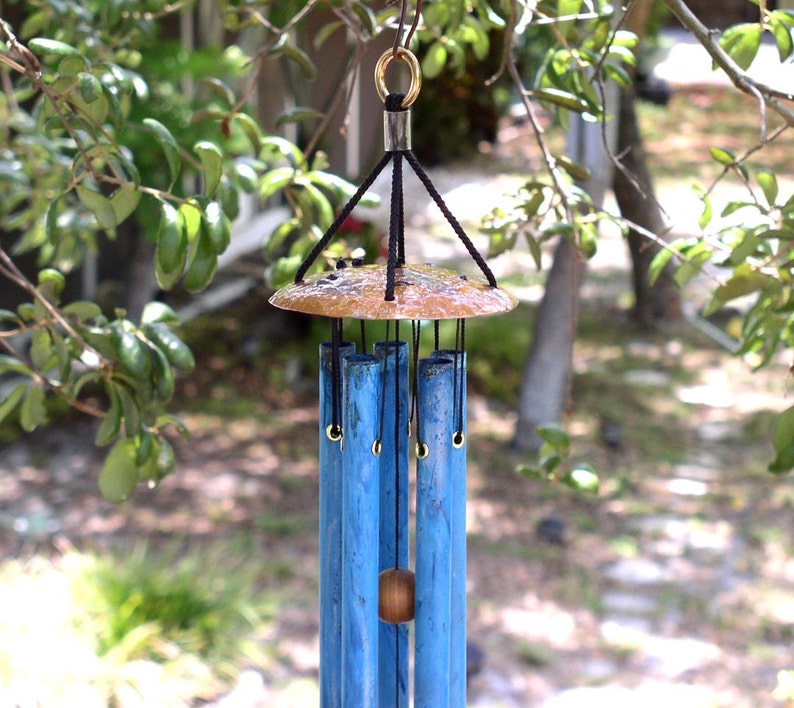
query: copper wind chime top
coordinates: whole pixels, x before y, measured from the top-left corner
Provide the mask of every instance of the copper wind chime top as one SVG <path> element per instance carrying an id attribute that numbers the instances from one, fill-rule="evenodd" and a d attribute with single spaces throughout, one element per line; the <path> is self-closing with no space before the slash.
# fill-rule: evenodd
<path id="1" fill-rule="evenodd" d="M 518 300 L 499 287 L 491 271 L 443 200 L 411 150 L 410 106 L 418 95 L 421 85 L 420 63 L 408 49 L 396 46 L 383 53 L 376 66 L 375 77 L 376 87 L 385 104 L 384 121 L 385 153 L 298 270 L 293 283 L 279 290 L 270 299 L 271 304 L 279 308 L 340 319 L 349 318 L 364 320 L 428 320 L 457 319 L 508 312 L 516 306 Z M 403 158 L 409 164 L 481 270 L 484 280 L 432 265 L 407 264 L 405 258 L 402 177 Z M 389 162 L 392 162 L 391 213 L 387 263 L 366 265 L 358 261 L 338 261 L 337 270 L 307 275 L 309 268 L 327 246 L 344 221 Z M 389 93 L 385 79 L 386 66 L 394 59 L 405 62 L 410 69 L 411 83 L 407 93 Z"/>

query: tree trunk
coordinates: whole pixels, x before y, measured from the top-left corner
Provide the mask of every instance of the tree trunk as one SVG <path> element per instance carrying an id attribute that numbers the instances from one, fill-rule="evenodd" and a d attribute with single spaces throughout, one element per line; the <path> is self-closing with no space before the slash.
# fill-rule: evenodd
<path id="1" fill-rule="evenodd" d="M 654 198 L 653 188 L 637 120 L 634 93 L 631 89 L 621 93 L 617 152 L 626 171 L 618 169 L 614 170 L 613 189 L 622 217 L 657 236 L 665 232 L 667 225 L 661 209 Z M 628 244 L 633 266 L 632 276 L 635 299 L 633 317 L 642 327 L 653 328 L 680 317 L 680 297 L 672 279 L 673 266 L 666 267 L 652 286 L 649 279 L 649 269 L 651 262 L 662 246 L 631 228 L 628 235 Z"/>
<path id="2" fill-rule="evenodd" d="M 558 244 L 534 325 L 532 342 L 522 376 L 517 407 L 518 417 L 513 442 L 513 447 L 532 454 L 540 448 L 537 426 L 561 422 L 569 393 L 573 347 L 578 321 L 580 289 L 585 270 L 585 262 L 574 243 L 563 237 Z M 597 209 L 603 205 L 604 197 L 612 181 L 612 164 L 607 155 L 601 125 L 577 118 L 572 121 L 568 137 L 568 153 L 573 160 L 590 170 L 590 179 L 583 185 Z M 616 114 L 619 97 L 612 87 L 608 87 L 606 99 L 608 113 Z M 616 126 L 614 120 L 607 126 L 606 137 L 610 150 L 614 151 L 616 144 Z"/>
<path id="3" fill-rule="evenodd" d="M 578 317 L 580 287 L 585 270 L 584 260 L 574 244 L 568 239 L 562 238 L 558 244 L 534 325 L 534 336 L 524 367 L 517 408 L 518 416 L 513 445 L 521 451 L 534 452 L 539 448 L 540 441 L 537 435 L 537 426 L 560 422 L 569 391 L 573 344 Z"/>

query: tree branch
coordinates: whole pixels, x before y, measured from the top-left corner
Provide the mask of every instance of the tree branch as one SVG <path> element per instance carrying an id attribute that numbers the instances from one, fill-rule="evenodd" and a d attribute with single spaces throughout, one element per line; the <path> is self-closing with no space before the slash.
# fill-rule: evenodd
<path id="1" fill-rule="evenodd" d="M 764 104 L 783 118 L 787 124 L 794 126 L 794 109 L 781 103 L 780 99 L 788 101 L 794 101 L 794 94 L 776 89 L 753 79 L 735 63 L 714 38 L 714 33 L 704 25 L 693 13 L 683 0 L 662 0 L 665 4 L 684 27 L 695 37 L 708 53 L 716 64 L 726 75 L 739 90 L 763 99 Z"/>

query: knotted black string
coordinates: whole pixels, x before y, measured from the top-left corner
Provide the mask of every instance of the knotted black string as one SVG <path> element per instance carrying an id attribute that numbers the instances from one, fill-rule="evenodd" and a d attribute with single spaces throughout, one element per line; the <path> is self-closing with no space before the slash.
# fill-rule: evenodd
<path id="1" fill-rule="evenodd" d="M 387 278 L 384 300 L 394 301 L 395 273 L 397 268 L 405 264 L 403 179 L 402 158 L 404 156 L 423 185 L 471 256 L 482 272 L 491 287 L 497 287 L 497 281 L 482 255 L 479 253 L 459 222 L 451 212 L 438 191 L 412 151 L 404 150 L 386 151 L 355 193 L 345 205 L 329 228 L 315 245 L 296 272 L 294 282 L 298 283 L 302 281 L 312 264 L 327 246 L 343 223 L 390 160 L 394 158 L 391 200 L 387 271 Z M 387 111 L 396 112 L 402 111 L 403 93 L 392 93 L 385 98 L 385 107 Z"/>

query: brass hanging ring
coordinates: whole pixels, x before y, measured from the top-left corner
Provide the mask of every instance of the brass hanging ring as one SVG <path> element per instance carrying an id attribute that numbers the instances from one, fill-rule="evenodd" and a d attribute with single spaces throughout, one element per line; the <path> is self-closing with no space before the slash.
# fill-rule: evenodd
<path id="1" fill-rule="evenodd" d="M 343 436 L 341 426 L 333 424 L 329 424 L 326 429 L 326 435 L 329 440 L 333 442 L 338 442 L 342 440 Z"/>
<path id="2" fill-rule="evenodd" d="M 393 59 L 405 60 L 410 68 L 411 83 L 402 103 L 403 108 L 409 107 L 416 99 L 420 91 L 422 82 L 420 65 L 415 55 L 410 51 L 402 47 L 398 47 L 395 53 L 391 48 L 383 53 L 376 64 L 375 73 L 376 88 L 381 99 L 385 101 L 390 92 L 386 84 L 385 78 L 386 68 Z"/>
<path id="3" fill-rule="evenodd" d="M 462 431 L 457 431 L 453 434 L 452 441 L 453 448 L 458 449 L 462 448 L 465 442 L 465 437 Z"/>

